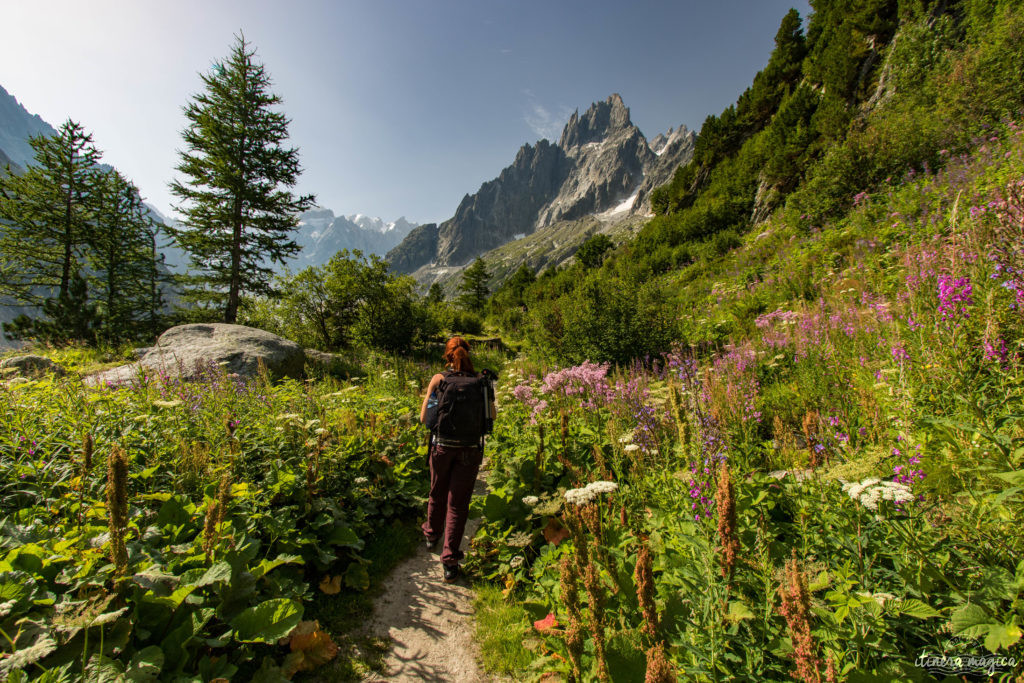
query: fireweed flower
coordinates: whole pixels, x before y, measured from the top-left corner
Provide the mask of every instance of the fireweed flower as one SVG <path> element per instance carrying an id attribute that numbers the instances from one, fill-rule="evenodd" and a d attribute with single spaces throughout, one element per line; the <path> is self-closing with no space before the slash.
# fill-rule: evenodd
<path id="1" fill-rule="evenodd" d="M 594 408 L 607 402 L 612 397 L 611 390 L 605 378 L 610 365 L 585 362 L 579 365 L 552 372 L 546 375 L 541 386 L 541 391 L 546 394 L 558 394 L 571 398 L 579 398 L 583 407 Z"/>
<path id="2" fill-rule="evenodd" d="M 947 275 L 941 275 L 938 280 L 938 297 L 939 303 L 938 312 L 944 320 L 952 322 L 959 318 L 969 318 L 968 306 L 973 304 L 973 288 L 969 277 L 957 278 Z"/>
<path id="3" fill-rule="evenodd" d="M 901 365 L 905 362 L 910 360 L 910 355 L 903 345 L 896 345 L 891 348 L 891 353 L 894 360 Z"/>
<path id="4" fill-rule="evenodd" d="M 893 479 L 895 483 L 900 484 L 911 490 L 915 483 L 924 479 L 926 475 L 923 469 L 919 467 L 920 463 L 920 456 L 921 446 L 917 445 L 912 455 L 903 463 L 898 464 L 893 467 L 893 471 L 894 475 Z M 892 452 L 894 456 L 901 458 L 902 454 L 898 448 L 893 448 Z"/>

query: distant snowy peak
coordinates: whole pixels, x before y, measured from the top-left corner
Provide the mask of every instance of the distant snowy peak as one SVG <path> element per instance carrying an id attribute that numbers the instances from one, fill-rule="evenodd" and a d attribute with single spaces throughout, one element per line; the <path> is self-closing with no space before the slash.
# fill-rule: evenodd
<path id="1" fill-rule="evenodd" d="M 329 209 L 319 207 L 301 214 L 296 239 L 301 249 L 296 266 L 301 267 L 322 265 L 339 251 L 344 249 L 382 256 L 404 239 L 417 224 L 411 223 L 403 216 L 389 223 L 378 217 L 372 217 L 364 214 L 336 215 Z"/>
<path id="2" fill-rule="evenodd" d="M 385 222 L 380 218 L 367 216 L 363 214 L 352 214 L 344 217 L 346 220 L 364 230 L 380 233 L 382 234 L 397 231 L 408 233 L 416 224 L 409 223 L 404 216 L 397 219 L 391 222 Z"/>

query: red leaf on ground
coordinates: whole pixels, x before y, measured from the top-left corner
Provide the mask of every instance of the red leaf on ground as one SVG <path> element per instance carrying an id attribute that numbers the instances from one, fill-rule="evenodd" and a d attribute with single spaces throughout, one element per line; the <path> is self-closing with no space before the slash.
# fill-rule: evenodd
<path id="1" fill-rule="evenodd" d="M 542 632 L 557 627 L 558 623 L 554 614 L 550 612 L 546 617 L 533 623 L 535 629 Z"/>
<path id="2" fill-rule="evenodd" d="M 545 528 L 543 533 L 546 540 L 550 543 L 557 545 L 569 536 L 569 532 L 558 518 L 551 518 Z"/>

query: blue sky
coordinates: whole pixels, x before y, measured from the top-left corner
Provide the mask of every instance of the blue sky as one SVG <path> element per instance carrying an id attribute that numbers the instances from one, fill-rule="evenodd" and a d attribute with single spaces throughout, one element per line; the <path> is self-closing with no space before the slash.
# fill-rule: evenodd
<path id="1" fill-rule="evenodd" d="M 318 203 L 340 214 L 365 213 L 391 220 L 402 214 L 419 223 L 450 218 L 462 197 L 499 173 L 523 143 L 557 137 L 568 115 L 618 91 L 631 111 L 632 119 L 649 138 L 679 124 L 698 129 L 705 116 L 731 104 L 768 59 L 779 22 L 791 6 L 807 16 L 806 0 L 633 1 L 575 0 L 204 0 L 74 0 L 0 3 L 0 83 L 27 108 L 57 127 L 69 115 L 91 131 L 107 162 L 125 172 L 159 210 L 168 214 L 173 200 L 167 190 L 185 122 L 180 109 L 201 86 L 198 74 L 226 55 L 239 29 L 255 45 L 291 120 L 291 143 L 299 147 L 304 171 L 297 190 L 318 195 Z"/>

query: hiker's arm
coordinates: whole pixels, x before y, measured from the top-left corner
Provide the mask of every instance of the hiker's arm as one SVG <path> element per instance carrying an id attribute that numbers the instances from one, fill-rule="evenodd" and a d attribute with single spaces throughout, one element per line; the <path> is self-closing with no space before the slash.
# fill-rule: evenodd
<path id="1" fill-rule="evenodd" d="M 443 374 L 435 374 L 428 385 L 425 396 L 422 403 L 420 415 L 420 422 L 422 423 L 426 420 L 427 407 L 430 395 L 434 392 L 440 382 L 443 378 Z"/>

